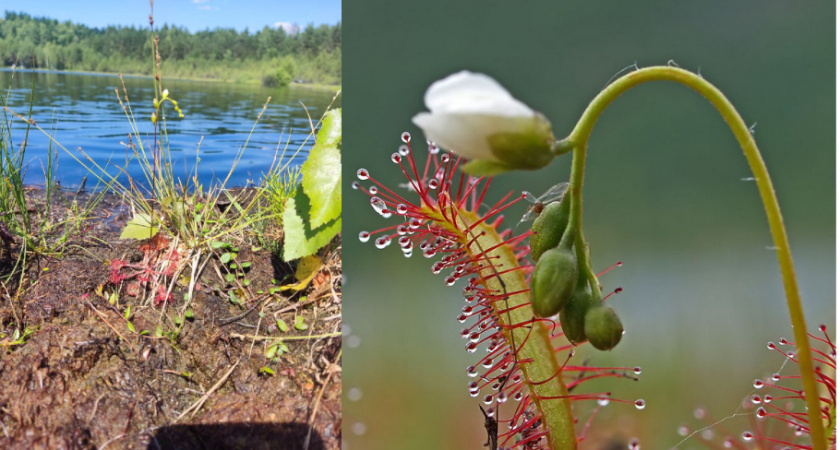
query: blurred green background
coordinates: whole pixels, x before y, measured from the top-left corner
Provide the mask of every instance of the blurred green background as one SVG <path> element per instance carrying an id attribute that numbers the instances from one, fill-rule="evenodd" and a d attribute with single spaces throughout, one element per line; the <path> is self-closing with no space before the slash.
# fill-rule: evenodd
<path id="1" fill-rule="evenodd" d="M 549 118 L 558 137 L 567 135 L 592 97 L 622 68 L 674 62 L 719 86 L 754 130 L 774 181 L 790 236 L 810 329 L 823 322 L 835 324 L 835 2 L 776 0 L 680 2 L 671 1 L 525 2 L 432 0 L 407 4 L 385 0 L 345 2 L 344 103 L 345 236 L 344 249 L 344 449 L 481 449 L 486 437 L 477 401 L 468 396 L 465 369 L 479 358 L 465 353 L 455 318 L 463 304 L 459 288 L 446 288 L 419 253 L 407 261 L 395 244 L 383 251 L 357 241 L 358 232 L 398 223 L 381 219 L 370 207 L 366 195 L 348 188 L 360 166 L 391 186 L 404 181 L 389 159 L 403 130 L 413 133 L 415 148 L 422 150 L 423 135 L 410 123 L 413 115 L 425 109 L 422 96 L 431 82 L 462 69 L 488 73 L 520 99 Z M 675 431 L 680 423 L 693 423 L 692 411 L 702 404 L 718 419 L 733 414 L 751 389 L 752 380 L 778 371 L 782 359 L 765 348 L 767 341 L 791 335 L 776 259 L 756 187 L 737 143 L 709 103 L 683 86 L 660 83 L 638 86 L 609 107 L 594 130 L 587 164 L 584 227 L 596 269 L 623 260 L 624 266 L 600 278 L 607 292 L 620 285 L 625 291 L 611 300 L 627 330 L 621 345 L 608 354 L 584 347 L 577 354 L 598 365 L 643 366 L 641 381 L 611 380 L 607 386 L 583 385 L 584 390 L 609 389 L 617 399 L 647 399 L 644 411 L 614 403 L 599 412 L 585 448 L 603 448 L 638 436 L 644 449 L 670 448 L 681 440 Z M 562 157 L 542 171 L 503 175 L 496 179 L 490 199 L 512 190 L 540 193 L 569 176 L 569 157 Z M 510 209 L 508 225 L 514 226 L 527 205 Z M 739 432 L 745 425 L 733 418 L 726 428 Z M 577 405 L 585 418 L 594 405 Z M 678 448 L 703 448 L 697 440 Z"/>

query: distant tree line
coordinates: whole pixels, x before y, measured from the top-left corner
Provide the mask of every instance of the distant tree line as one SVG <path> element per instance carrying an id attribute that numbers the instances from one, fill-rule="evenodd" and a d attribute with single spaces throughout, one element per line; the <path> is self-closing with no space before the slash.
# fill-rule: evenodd
<path id="1" fill-rule="evenodd" d="M 339 84 L 341 72 L 341 24 L 333 25 L 307 26 L 300 32 L 289 36 L 282 27 L 272 28 L 267 26 L 256 32 L 219 28 L 192 33 L 181 27 L 165 25 L 154 30 L 159 37 L 159 48 L 164 76 L 194 78 L 218 78 L 231 81 L 247 81 L 260 80 L 269 85 L 287 84 L 293 80 L 329 84 Z M 151 33 L 148 29 L 118 26 L 109 26 L 104 29 L 6 11 L 4 18 L 0 23 L 0 64 L 6 67 L 16 64 L 20 67 L 65 70 L 151 74 L 153 70 Z"/>

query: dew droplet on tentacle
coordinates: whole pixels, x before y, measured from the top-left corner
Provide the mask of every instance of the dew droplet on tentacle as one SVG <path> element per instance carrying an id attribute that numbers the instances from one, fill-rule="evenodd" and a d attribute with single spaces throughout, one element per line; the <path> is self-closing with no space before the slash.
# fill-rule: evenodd
<path id="1" fill-rule="evenodd" d="M 632 438 L 628 445 L 628 449 L 631 450 L 640 450 L 641 448 L 639 441 L 637 438 Z"/>
<path id="2" fill-rule="evenodd" d="M 754 404 L 760 404 L 762 401 L 761 397 L 758 395 L 752 395 L 750 399 L 750 401 Z"/>
<path id="3" fill-rule="evenodd" d="M 439 148 L 435 143 L 431 142 L 429 143 L 429 147 L 428 149 L 429 153 L 434 155 L 439 153 L 440 149 Z"/>
<path id="4" fill-rule="evenodd" d="M 408 156 L 410 152 L 410 150 L 408 146 L 406 145 L 400 145 L 400 148 L 399 146 L 398 151 L 399 155 L 404 156 Z"/>
<path id="5" fill-rule="evenodd" d="M 604 407 L 610 404 L 610 399 L 607 397 L 602 397 L 597 400 L 598 405 Z"/>
<path id="6" fill-rule="evenodd" d="M 434 190 L 436 190 L 439 186 L 439 181 L 436 179 L 432 179 L 428 181 L 428 185 L 429 189 Z"/>
<path id="7" fill-rule="evenodd" d="M 383 249 L 387 247 L 391 242 L 391 238 L 387 236 L 381 236 L 375 240 L 375 246 L 379 249 Z"/>
<path id="8" fill-rule="evenodd" d="M 472 378 L 476 377 L 478 374 L 477 370 L 476 370 L 475 366 L 469 366 L 467 369 L 467 375 Z"/>
<path id="9" fill-rule="evenodd" d="M 398 203 L 396 210 L 397 214 L 401 215 L 405 215 L 408 213 L 409 209 L 405 204 L 400 203 L 399 205 Z"/>
<path id="10" fill-rule="evenodd" d="M 748 442 L 753 440 L 754 436 L 752 433 L 747 431 L 742 434 L 742 438 L 743 440 Z"/>
<path id="11" fill-rule="evenodd" d="M 359 234 L 359 240 L 364 243 L 369 241 L 370 237 L 371 237 L 371 233 L 367 231 L 361 231 Z"/>
<path id="12" fill-rule="evenodd" d="M 767 411 L 763 407 L 759 407 L 756 412 L 756 417 L 759 419 L 763 419 L 767 417 Z"/>
<path id="13" fill-rule="evenodd" d="M 643 399 L 639 399 L 634 402 L 635 407 L 639 410 L 641 410 L 645 408 L 646 407 L 646 403 Z"/>
<path id="14" fill-rule="evenodd" d="M 390 159 L 393 163 L 398 164 L 401 162 L 402 156 L 398 153 L 396 152 L 392 154 Z"/>
<path id="15" fill-rule="evenodd" d="M 357 170 L 357 177 L 361 180 L 368 180 L 370 177 L 369 173 L 367 169 L 361 168 Z"/>
<path id="16" fill-rule="evenodd" d="M 759 389 L 763 388 L 764 384 L 760 379 L 756 379 L 755 381 L 754 379 L 753 386 L 754 388 Z"/>
<path id="17" fill-rule="evenodd" d="M 355 190 L 357 190 L 362 186 L 357 181 L 353 181 L 351 184 L 351 188 Z"/>
<path id="18" fill-rule="evenodd" d="M 474 342 L 469 342 L 465 347 L 466 351 L 470 353 L 474 353 L 476 350 L 478 346 L 478 343 Z"/>
<path id="19" fill-rule="evenodd" d="M 411 137 L 410 133 L 406 132 L 403 132 L 401 135 L 401 140 L 407 144 L 410 142 L 411 138 Z"/>
<path id="20" fill-rule="evenodd" d="M 640 366 L 636 366 L 635 368 L 634 366 L 633 372 L 635 375 L 639 375 L 642 373 L 642 369 Z"/>
<path id="21" fill-rule="evenodd" d="M 368 189 L 368 193 L 371 195 L 377 195 L 378 193 L 378 189 L 376 186 L 372 186 Z"/>
<path id="22" fill-rule="evenodd" d="M 485 397 L 483 399 L 484 404 L 488 405 L 492 404 L 494 400 L 494 396 L 489 394 L 487 395 L 485 395 Z"/>

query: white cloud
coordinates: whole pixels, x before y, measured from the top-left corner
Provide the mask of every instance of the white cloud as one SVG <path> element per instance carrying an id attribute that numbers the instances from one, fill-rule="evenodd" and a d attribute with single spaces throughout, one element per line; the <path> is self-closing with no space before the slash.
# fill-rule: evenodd
<path id="1" fill-rule="evenodd" d="M 285 31 L 287 35 L 295 35 L 300 31 L 300 27 L 296 24 L 285 22 L 279 21 L 274 24 L 274 28 L 281 28 Z"/>

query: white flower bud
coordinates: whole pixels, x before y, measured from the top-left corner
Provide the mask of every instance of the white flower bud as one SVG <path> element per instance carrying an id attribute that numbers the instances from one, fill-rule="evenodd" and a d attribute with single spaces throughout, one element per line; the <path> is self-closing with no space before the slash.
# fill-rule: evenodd
<path id="1" fill-rule="evenodd" d="M 418 114 L 413 118 L 413 122 L 424 131 L 427 138 L 441 147 L 466 158 L 474 160 L 472 169 L 483 174 L 496 173 L 513 169 L 536 169 L 546 165 L 554 158 L 551 150 L 554 139 L 549 122 L 544 117 L 516 99 L 493 79 L 486 75 L 462 71 L 432 84 L 426 92 L 424 100 L 430 111 Z"/>

